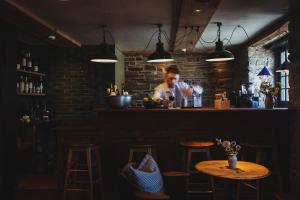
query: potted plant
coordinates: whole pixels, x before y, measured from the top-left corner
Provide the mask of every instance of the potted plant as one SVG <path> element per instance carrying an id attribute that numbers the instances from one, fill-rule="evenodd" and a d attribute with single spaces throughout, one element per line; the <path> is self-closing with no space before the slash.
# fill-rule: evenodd
<path id="1" fill-rule="evenodd" d="M 279 89 L 279 85 L 277 82 L 274 87 L 270 82 L 262 82 L 260 86 L 260 92 L 265 95 L 265 108 L 273 108 L 274 106 L 275 101 L 276 103 L 278 93 L 280 88 Z"/>
<path id="2" fill-rule="evenodd" d="M 223 147 L 227 156 L 228 160 L 228 164 L 230 169 L 236 169 L 237 159 L 237 155 L 240 150 L 241 150 L 241 146 L 239 145 L 237 145 L 236 141 L 231 141 L 227 140 L 223 141 L 220 139 L 216 138 L 217 144 L 218 145 Z"/>

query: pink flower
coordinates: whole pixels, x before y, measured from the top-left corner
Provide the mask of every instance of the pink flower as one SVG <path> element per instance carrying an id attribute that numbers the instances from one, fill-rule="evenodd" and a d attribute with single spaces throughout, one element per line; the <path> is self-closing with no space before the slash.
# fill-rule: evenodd
<path id="1" fill-rule="evenodd" d="M 226 148 L 230 147 L 231 144 L 230 141 L 226 141 L 228 140 L 224 141 L 223 141 L 222 145 L 225 149 Z"/>
<path id="2" fill-rule="evenodd" d="M 240 145 L 236 145 L 236 147 L 235 147 L 238 152 L 241 148 L 241 146 Z"/>

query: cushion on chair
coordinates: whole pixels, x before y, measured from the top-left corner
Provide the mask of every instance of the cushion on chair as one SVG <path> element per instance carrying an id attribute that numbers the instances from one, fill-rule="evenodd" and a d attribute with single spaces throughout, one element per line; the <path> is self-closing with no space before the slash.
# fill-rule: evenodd
<path id="1" fill-rule="evenodd" d="M 142 161 L 140 163 L 137 168 L 133 167 L 133 163 L 128 163 L 123 169 L 121 173 L 129 182 L 132 185 L 138 190 L 144 192 L 162 194 L 164 193 L 163 182 L 163 181 L 159 168 L 157 164 L 151 155 L 147 154 L 146 154 Z"/>

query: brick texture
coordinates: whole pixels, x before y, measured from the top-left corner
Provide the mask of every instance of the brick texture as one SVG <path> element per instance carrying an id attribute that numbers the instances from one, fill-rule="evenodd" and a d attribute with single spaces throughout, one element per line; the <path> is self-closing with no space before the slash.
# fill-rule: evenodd
<path id="1" fill-rule="evenodd" d="M 203 106 L 213 106 L 212 101 L 216 92 L 227 91 L 231 91 L 232 89 L 233 62 L 223 63 L 218 63 L 212 64 L 205 61 L 207 54 L 205 53 L 192 53 L 184 54 L 186 53 L 172 54 L 175 59 L 174 63 L 162 64 L 157 64 L 147 63 L 147 56 L 142 54 L 135 53 L 133 54 L 125 53 L 125 77 L 127 90 L 134 95 L 135 99 L 132 106 L 142 107 L 142 100 L 144 96 L 151 95 L 155 87 L 164 81 L 162 69 L 163 68 L 171 64 L 175 64 L 179 67 L 181 74 L 181 80 L 190 82 L 201 85 L 204 89 L 203 100 Z"/>
<path id="2" fill-rule="evenodd" d="M 102 64 L 90 62 L 90 58 L 99 51 L 97 46 L 85 46 L 80 48 L 59 48 L 43 50 L 41 55 L 39 55 L 41 61 L 40 65 L 44 68 L 47 75 L 45 83 L 46 83 L 47 101 L 47 105 L 56 118 L 81 118 L 95 116 L 95 107 L 102 107 L 106 105 L 104 96 L 106 91 L 106 87 L 111 83 L 114 82 L 115 74 L 114 64 Z"/>

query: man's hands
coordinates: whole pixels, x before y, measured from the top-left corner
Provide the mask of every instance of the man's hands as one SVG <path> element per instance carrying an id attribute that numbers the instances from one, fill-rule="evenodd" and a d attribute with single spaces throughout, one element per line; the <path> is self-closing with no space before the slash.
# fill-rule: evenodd
<path id="1" fill-rule="evenodd" d="M 187 96 L 191 96 L 193 92 L 193 88 L 184 88 L 183 91 L 183 95 L 187 97 Z"/>

